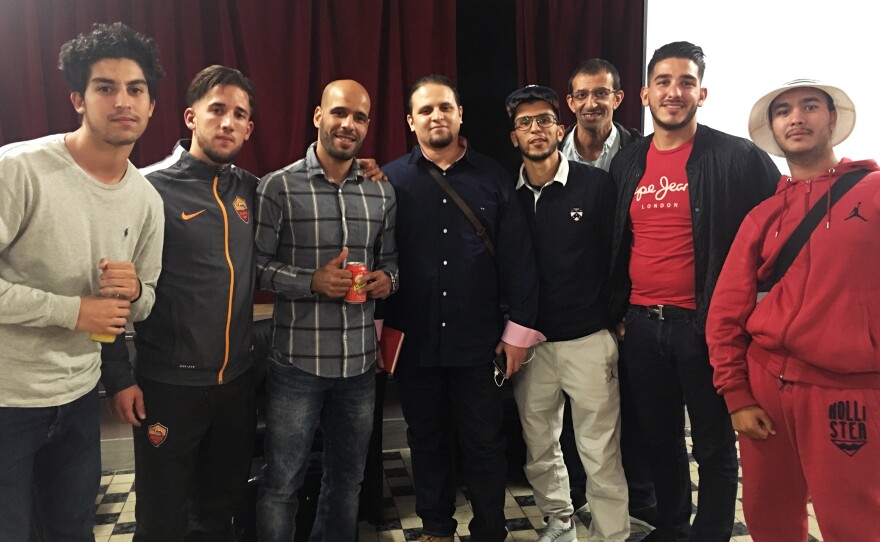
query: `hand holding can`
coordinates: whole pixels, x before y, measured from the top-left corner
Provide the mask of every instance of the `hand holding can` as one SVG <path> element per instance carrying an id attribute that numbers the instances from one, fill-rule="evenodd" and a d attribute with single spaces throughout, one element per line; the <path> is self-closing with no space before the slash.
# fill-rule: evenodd
<path id="1" fill-rule="evenodd" d="M 115 342 L 117 335 L 113 334 L 105 333 L 98 333 L 94 332 L 89 334 L 89 338 L 93 341 L 107 344 Z M 99 296 L 102 297 L 110 297 L 118 299 L 123 297 L 119 295 L 115 295 L 113 296 Z"/>
<path id="2" fill-rule="evenodd" d="M 121 293 L 109 293 L 108 288 L 108 269 L 114 264 L 107 258 L 101 258 L 97 266 L 99 291 L 96 296 L 81 297 L 80 310 L 76 326 L 77 330 L 90 331 L 89 338 L 94 341 L 104 343 L 111 343 L 115 341 L 118 334 L 123 333 L 127 317 L 130 313 L 130 301 Z M 128 270 L 124 263 L 120 261 L 122 269 Z M 134 270 L 133 264 L 128 263 L 132 271 Z M 135 272 L 135 282 L 137 281 Z"/>
<path id="3" fill-rule="evenodd" d="M 338 255 L 330 260 L 324 265 L 315 270 L 311 282 L 310 287 L 312 292 L 324 295 L 333 298 L 343 298 L 352 286 L 352 279 L 351 274 L 348 270 L 341 267 L 348 253 L 347 247 L 343 247 Z"/>
<path id="4" fill-rule="evenodd" d="M 75 328 L 80 331 L 90 332 L 90 339 L 100 342 L 113 342 L 118 334 L 123 333 L 127 318 L 130 314 L 130 301 L 113 297 L 83 296 L 80 300 L 80 307 Z"/>

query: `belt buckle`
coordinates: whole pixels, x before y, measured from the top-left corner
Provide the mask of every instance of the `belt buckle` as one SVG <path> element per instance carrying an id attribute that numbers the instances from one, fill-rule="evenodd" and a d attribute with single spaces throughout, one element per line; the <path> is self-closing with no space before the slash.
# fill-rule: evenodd
<path id="1" fill-rule="evenodd" d="M 646 307 L 648 314 L 652 316 L 657 316 L 658 320 L 663 321 L 664 317 L 663 313 L 664 305 L 657 305 L 655 306 L 650 306 Z"/>

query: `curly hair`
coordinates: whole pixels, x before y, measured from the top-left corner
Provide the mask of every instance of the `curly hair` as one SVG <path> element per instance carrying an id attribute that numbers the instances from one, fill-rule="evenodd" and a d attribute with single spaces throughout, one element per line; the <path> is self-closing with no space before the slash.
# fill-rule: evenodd
<path id="1" fill-rule="evenodd" d="M 121 22 L 109 24 L 95 24 L 91 32 L 81 34 L 64 44 L 60 49 L 58 67 L 64 74 L 71 91 L 84 94 L 93 64 L 103 59 L 112 58 L 123 58 L 132 60 L 140 65 L 146 80 L 150 98 L 155 101 L 158 82 L 163 78 L 164 72 L 158 60 L 158 50 L 153 39 L 136 32 Z"/>

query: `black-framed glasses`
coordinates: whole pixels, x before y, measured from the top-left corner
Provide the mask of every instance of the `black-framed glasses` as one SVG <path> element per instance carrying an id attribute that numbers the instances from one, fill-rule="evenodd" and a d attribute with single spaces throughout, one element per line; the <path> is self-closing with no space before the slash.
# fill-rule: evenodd
<path id="1" fill-rule="evenodd" d="M 585 101 L 592 95 L 596 101 L 605 101 L 618 91 L 603 87 L 599 87 L 592 90 L 579 90 L 570 94 L 574 101 L 581 102 Z"/>
<path id="2" fill-rule="evenodd" d="M 547 128 L 559 123 L 555 116 L 548 114 L 543 114 L 532 117 L 533 116 L 526 116 L 520 117 L 514 120 L 514 127 L 516 130 L 525 131 L 531 129 L 533 121 L 537 123 L 540 128 Z"/>

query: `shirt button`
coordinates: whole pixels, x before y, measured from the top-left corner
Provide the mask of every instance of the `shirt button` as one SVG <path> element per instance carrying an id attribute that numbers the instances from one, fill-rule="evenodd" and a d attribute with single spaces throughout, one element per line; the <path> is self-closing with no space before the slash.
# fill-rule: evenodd
<path id="1" fill-rule="evenodd" d="M 347 335 L 345 334 L 343 334 L 342 338 L 345 339 L 347 339 Z"/>
<path id="2" fill-rule="evenodd" d="M 442 327 L 446 327 L 446 323 L 444 322 L 442 322 L 441 325 Z"/>
<path id="3" fill-rule="evenodd" d="M 447 296 L 447 292 L 445 291 L 443 291 L 442 294 L 444 297 Z"/>
<path id="4" fill-rule="evenodd" d="M 447 203 L 447 199 L 445 198 L 444 197 L 442 201 L 444 204 Z"/>
<path id="5" fill-rule="evenodd" d="M 344 303 L 342 306 L 342 310 L 346 310 L 346 306 Z"/>
<path id="6" fill-rule="evenodd" d="M 444 235 L 446 233 L 447 233 L 448 230 L 445 228 L 443 230 Z"/>
<path id="7" fill-rule="evenodd" d="M 443 262 L 444 267 L 445 266 L 447 265 L 447 261 L 445 259 Z"/>

